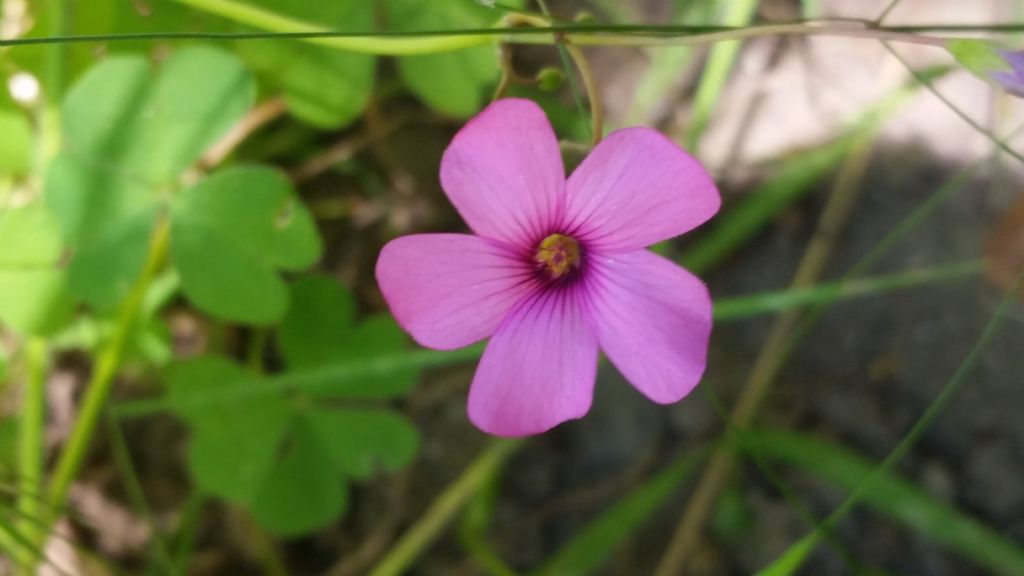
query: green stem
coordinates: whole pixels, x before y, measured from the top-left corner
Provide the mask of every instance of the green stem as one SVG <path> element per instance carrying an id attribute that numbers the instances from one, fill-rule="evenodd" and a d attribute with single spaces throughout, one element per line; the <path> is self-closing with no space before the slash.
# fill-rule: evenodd
<path id="1" fill-rule="evenodd" d="M 38 129 L 33 161 L 34 165 L 33 173 L 40 179 L 39 187 L 41 188 L 41 179 L 51 158 L 56 155 L 60 144 L 60 103 L 63 86 L 67 46 L 62 44 L 56 44 L 46 49 L 45 62 L 45 74 L 43 78 L 43 100 L 37 110 Z M 47 0 L 44 10 L 50 20 L 49 33 L 55 36 L 63 36 L 66 31 L 66 9 L 65 0 Z"/>
<path id="2" fill-rule="evenodd" d="M 810 287 L 721 299 L 714 305 L 714 317 L 716 321 L 723 321 L 746 318 L 832 302 L 868 296 L 916 286 L 976 276 L 984 270 L 984 261 L 974 260 L 880 276 L 853 280 L 824 283 Z"/>
<path id="3" fill-rule="evenodd" d="M 504 463 L 522 444 L 521 440 L 500 439 L 493 442 L 431 505 L 426 512 L 375 567 L 369 576 L 396 576 L 403 573 L 422 552 L 438 537 L 468 500 Z"/>
<path id="4" fill-rule="evenodd" d="M 65 505 L 69 489 L 82 464 L 103 408 L 108 397 L 132 331 L 142 306 L 148 287 L 163 263 L 167 253 L 169 237 L 169 222 L 166 216 L 161 216 L 154 228 L 145 265 L 131 292 L 120 308 L 112 337 L 98 357 L 93 373 L 88 383 L 77 420 L 59 459 L 47 493 L 48 525 L 54 521 L 55 512 Z"/>
<path id="5" fill-rule="evenodd" d="M 362 53 L 397 56 L 448 52 L 492 43 L 497 40 L 509 43 L 555 44 L 564 41 L 579 45 L 625 46 L 704 44 L 769 36 L 792 35 L 822 35 L 863 38 L 938 46 L 945 46 L 947 38 L 920 34 L 928 30 L 959 31 L 1013 31 L 1024 24 L 963 27 L 915 27 L 881 28 L 870 22 L 846 20 L 785 23 L 737 28 L 719 27 L 624 25 L 609 26 L 574 24 L 518 29 L 502 27 L 414 32 L 346 33 L 232 0 L 173 0 L 182 4 L 270 33 L 177 33 L 69 36 L 49 38 L 23 38 L 4 40 L 0 44 L 8 46 L 60 42 L 85 42 L 158 39 L 251 39 L 273 37 L 288 37 L 331 48 Z"/>
<path id="6" fill-rule="evenodd" d="M 717 44 L 712 50 L 693 101 L 693 112 L 691 116 L 691 122 L 686 139 L 686 148 L 696 155 L 701 137 L 721 96 L 721 92 L 728 78 L 741 47 L 739 42 L 731 41 Z M 759 4 L 759 0 L 733 0 L 727 4 L 727 11 L 723 18 L 725 24 L 733 26 L 745 26 L 749 24 L 754 15 Z"/>
<path id="7" fill-rule="evenodd" d="M 154 518 L 151 510 L 146 501 L 141 482 L 132 463 L 131 455 L 126 439 L 119 422 L 108 410 L 106 416 L 114 465 L 121 477 L 124 489 L 137 514 L 141 517 L 148 527 L 151 533 L 149 558 L 157 566 L 162 574 L 175 574 L 175 564 L 169 553 L 164 534 Z"/>
<path id="8" fill-rule="evenodd" d="M 831 533 L 839 522 L 847 516 L 876 485 L 877 481 L 889 475 L 894 465 L 901 461 L 941 414 L 982 358 L 983 354 L 998 333 L 1006 319 L 1007 313 L 1018 295 L 1024 279 L 1024 270 L 1018 275 L 1013 287 L 1002 300 L 998 308 L 984 327 L 980 336 L 959 367 L 940 392 L 914 424 L 910 430 L 889 454 L 850 494 L 824 521 L 769 565 L 756 574 L 763 576 L 781 576 L 796 572 L 826 534 Z"/>
<path id="9" fill-rule="evenodd" d="M 492 40 L 486 36 L 386 37 L 371 35 L 347 37 L 326 37 L 308 38 L 307 41 L 327 47 L 349 51 L 383 55 L 409 55 L 451 51 L 490 43 Z M 330 29 L 316 24 L 307 22 L 232 0 L 174 0 L 180 3 L 259 29 L 280 32 L 329 33 Z"/>
<path id="10" fill-rule="evenodd" d="M 45 421 L 45 399 L 48 353 L 46 341 L 33 337 L 26 345 L 26 356 L 27 374 L 18 433 L 18 486 L 16 506 L 18 520 L 17 529 L 27 539 L 34 542 L 39 538 L 40 502 L 42 494 L 43 446 L 43 432 Z M 25 550 L 19 555 L 19 573 L 30 575 L 38 554 L 33 550 Z"/>
<path id="11" fill-rule="evenodd" d="M 249 377 L 235 382 L 225 383 L 216 390 L 191 395 L 188 400 L 171 401 L 168 395 L 122 402 L 114 406 L 115 415 L 120 418 L 138 418 L 165 411 L 226 402 L 243 402 L 263 396 L 277 394 L 284 390 L 312 390 L 328 387 L 336 393 L 342 393 L 344 384 L 359 386 L 362 381 L 401 370 L 416 370 L 478 360 L 484 349 L 482 344 L 452 351 L 417 350 L 362 358 L 348 362 L 305 370 L 291 371 L 259 379 Z M 714 315 L 716 321 L 728 321 L 815 305 L 820 305 L 965 277 L 980 272 L 980 265 L 975 262 L 965 262 L 851 281 L 845 280 L 790 290 L 719 299 L 715 302 Z"/>

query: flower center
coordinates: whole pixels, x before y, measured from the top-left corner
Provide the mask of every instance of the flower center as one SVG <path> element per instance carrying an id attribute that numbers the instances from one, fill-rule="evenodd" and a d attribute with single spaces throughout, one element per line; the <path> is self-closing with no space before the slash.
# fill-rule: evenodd
<path id="1" fill-rule="evenodd" d="M 544 271 L 553 279 L 559 279 L 579 267 L 581 253 L 579 243 L 574 239 L 568 236 L 556 233 L 548 236 L 541 241 L 534 258 Z"/>

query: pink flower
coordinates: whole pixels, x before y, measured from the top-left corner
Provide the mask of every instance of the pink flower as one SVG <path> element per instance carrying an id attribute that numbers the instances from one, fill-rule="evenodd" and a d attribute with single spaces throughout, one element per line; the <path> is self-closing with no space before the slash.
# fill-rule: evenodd
<path id="1" fill-rule="evenodd" d="M 689 272 L 643 248 L 697 227 L 717 212 L 721 199 L 713 182 L 698 162 L 655 130 L 631 127 L 609 134 L 566 180 L 557 138 L 540 108 L 529 100 L 505 99 L 493 103 L 457 133 L 441 160 L 441 185 L 474 234 L 425 234 L 400 237 L 384 246 L 376 266 L 377 283 L 397 320 L 421 345 L 440 350 L 456 349 L 491 336 L 472 382 L 468 404 L 469 419 L 483 431 L 503 437 L 541 433 L 566 420 L 581 418 L 590 408 L 600 348 L 638 390 L 657 403 L 677 402 L 691 391 L 703 375 L 711 326 L 711 301 L 705 285 Z"/>

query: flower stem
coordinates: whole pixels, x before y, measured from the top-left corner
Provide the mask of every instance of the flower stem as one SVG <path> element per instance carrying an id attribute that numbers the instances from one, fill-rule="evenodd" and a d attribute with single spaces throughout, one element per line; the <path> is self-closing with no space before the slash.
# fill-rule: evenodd
<path id="1" fill-rule="evenodd" d="M 29 542 L 39 539 L 40 499 L 42 491 L 43 451 L 43 430 L 45 422 L 45 399 L 48 353 L 46 341 L 39 338 L 33 338 L 28 341 L 25 354 L 27 373 L 19 423 L 18 438 L 18 485 L 16 506 L 18 521 L 17 529 Z M 19 569 L 22 574 L 31 574 L 37 555 L 35 550 L 29 549 L 19 555 Z"/>
<path id="2" fill-rule="evenodd" d="M 711 50 L 693 100 L 693 109 L 686 137 L 686 149 L 696 156 L 701 137 L 710 120 L 716 105 L 721 98 L 721 91 L 725 86 L 741 48 L 741 43 L 734 41 L 716 44 Z M 754 16 L 759 3 L 757 0 L 737 0 L 729 3 L 723 19 L 726 25 L 743 26 L 748 25 Z"/>
<path id="3" fill-rule="evenodd" d="M 463 473 L 460 477 L 443 492 L 430 506 L 425 513 L 391 549 L 372 571 L 369 576 L 396 576 L 405 572 L 408 567 L 441 533 L 468 500 L 524 443 L 520 440 L 499 439 L 492 442 Z"/>
<path id="4" fill-rule="evenodd" d="M 757 572 L 757 576 L 767 576 L 779 574 L 790 574 L 798 570 L 820 541 L 866 497 L 879 481 L 889 475 L 893 467 L 902 460 L 941 414 L 980 361 L 983 354 L 998 334 L 1015 299 L 1022 295 L 1020 291 L 1024 280 L 1024 268 L 1018 272 L 1012 288 L 1004 297 L 961 364 L 906 434 L 879 465 L 867 476 L 827 518 L 770 564 Z"/>
<path id="5" fill-rule="evenodd" d="M 554 43 L 564 50 L 575 65 L 583 81 L 591 109 L 592 133 L 592 145 L 596 145 L 603 138 L 603 109 L 599 89 L 594 75 L 588 61 L 580 48 L 573 45 L 565 34 L 555 33 L 552 38 Z M 541 29 L 552 28 L 552 22 L 549 18 L 522 13 L 513 13 L 505 16 L 499 24 L 503 28 L 518 29 L 515 27 L 526 26 Z M 510 65 L 505 63 L 503 76 L 496 92 L 496 97 L 504 92 L 510 79 Z M 566 71 L 571 74 L 571 70 Z"/>
<path id="6" fill-rule="evenodd" d="M 810 288 L 820 275 L 861 190 L 860 183 L 869 162 L 874 133 L 870 132 L 862 136 L 841 170 L 833 193 L 830 197 L 815 234 L 804 253 L 792 283 L 794 289 Z M 698 544 L 702 530 L 716 503 L 723 486 L 736 468 L 735 454 L 723 451 L 714 455 L 700 478 L 673 534 L 655 573 L 658 576 L 669 576 L 684 573 L 687 563 Z M 740 430 L 750 427 L 777 376 L 795 347 L 794 340 L 801 335 L 799 329 L 801 314 L 794 309 L 777 318 L 735 404 L 729 422 Z"/>
<path id="7" fill-rule="evenodd" d="M 923 35 L 904 30 L 885 29 L 868 22 L 846 20 L 805 22 L 754 26 L 693 34 L 693 27 L 663 26 L 587 26 L 576 25 L 553 26 L 549 23 L 533 29 L 521 29 L 510 35 L 504 26 L 471 31 L 452 30 L 445 34 L 336 34 L 329 28 L 242 3 L 236 0 L 173 0 L 179 3 L 259 29 L 279 33 L 302 33 L 314 35 L 301 40 L 327 47 L 362 53 L 397 56 L 446 52 L 493 43 L 496 37 L 507 43 L 526 43 L 555 44 L 564 42 L 580 45 L 620 46 L 702 44 L 767 36 L 790 35 L 823 35 L 857 37 L 941 46 L 945 46 L 946 38 Z M 507 16 L 543 19 L 524 13 L 514 13 Z M 674 33 L 675 37 L 661 36 Z"/>
<path id="8" fill-rule="evenodd" d="M 862 22 L 844 20 L 761 25 L 733 28 L 703 33 L 677 34 L 672 32 L 672 27 L 664 27 L 665 31 L 659 31 L 654 27 L 650 27 L 651 34 L 628 34 L 601 32 L 565 32 L 566 39 L 578 45 L 607 46 L 665 46 L 696 45 L 775 36 L 826 36 L 868 39 L 944 47 L 948 40 L 942 37 L 918 34 L 894 29 L 872 27 Z M 544 44 L 550 42 L 541 37 L 524 35 L 515 39 L 505 41 L 534 44 Z"/>
<path id="9" fill-rule="evenodd" d="M 86 390 L 79 414 L 65 447 L 61 453 L 47 494 L 47 515 L 45 525 L 50 525 L 55 519 L 56 512 L 65 505 L 69 489 L 81 466 L 116 376 L 123 355 L 141 308 L 147 289 L 166 258 L 169 240 L 169 219 L 163 214 L 154 227 L 144 268 L 127 298 L 122 304 L 118 313 L 113 335 L 100 354 Z"/>
<path id="10" fill-rule="evenodd" d="M 570 57 L 574 62 L 583 81 L 590 105 L 592 125 L 592 145 L 597 145 L 603 137 L 603 105 L 595 78 L 587 60 L 581 49 L 570 42 L 565 40 L 564 46 Z"/>

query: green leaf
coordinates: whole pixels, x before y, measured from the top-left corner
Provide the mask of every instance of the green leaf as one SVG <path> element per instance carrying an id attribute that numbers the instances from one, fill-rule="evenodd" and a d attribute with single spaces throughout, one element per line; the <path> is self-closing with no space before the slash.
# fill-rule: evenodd
<path id="1" fill-rule="evenodd" d="M 100 311 L 113 311 L 122 300 L 128 296 L 145 263 L 150 238 L 157 215 L 155 210 L 144 210 L 132 216 L 111 223 L 90 243 L 84 246 L 69 264 L 69 281 L 71 289 L 78 297 Z"/>
<path id="2" fill-rule="evenodd" d="M 61 256 L 62 244 L 58 230 L 51 214 L 41 202 L 33 201 L 20 206 L 0 210 L 0 267 L 12 268 L 45 267 L 53 265 Z"/>
<path id="3" fill-rule="evenodd" d="M 312 276 L 295 281 L 292 287 L 292 305 L 279 330 L 279 339 L 286 361 L 291 369 L 299 370 L 336 365 L 405 350 L 408 342 L 407 338 L 391 317 L 386 315 L 373 315 L 358 325 L 354 325 L 355 303 L 349 292 L 335 280 L 322 276 Z M 418 371 L 411 367 L 366 379 L 361 386 L 353 386 L 347 382 L 339 380 L 339 387 L 324 386 L 317 389 L 315 394 L 338 395 L 349 397 L 380 397 L 403 393 L 415 383 Z"/>
<path id="4" fill-rule="evenodd" d="M 0 175 L 23 176 L 29 171 L 31 159 L 30 155 L 33 139 L 32 128 L 24 114 L 10 110 L 0 109 L 0 132 L 3 136 L 0 140 Z"/>
<path id="5" fill-rule="evenodd" d="M 342 128 L 358 118 L 369 100 L 373 87 L 375 72 L 375 60 L 373 56 L 335 50 L 294 40 L 269 40 L 265 41 L 247 41 L 239 44 L 239 52 L 267 82 L 282 90 L 289 109 L 299 119 L 322 128 Z M 364 32 L 374 28 L 374 3 L 363 0 L 347 0 L 339 2 L 312 2 L 301 0 L 250 0 L 248 4 L 268 9 L 281 14 L 343 32 Z"/>
<path id="6" fill-rule="evenodd" d="M 398 62 L 399 72 L 403 80 L 415 94 L 431 107 L 443 113 L 460 118 L 466 118 L 476 113 L 487 100 L 489 87 L 496 83 L 499 73 L 495 46 L 480 46 L 444 53 L 401 57 Z M 386 5 L 390 30 L 406 32 L 431 30 L 480 28 L 494 25 L 502 14 L 473 1 L 438 2 L 434 0 L 386 0 Z"/>
<path id="7" fill-rule="evenodd" d="M 323 441 L 332 462 L 342 474 L 355 478 L 369 478 L 381 469 L 389 471 L 399 470 L 409 464 L 417 450 L 419 441 L 417 430 L 404 418 L 387 410 L 353 409 L 320 409 L 308 411 L 305 418 Z"/>
<path id="8" fill-rule="evenodd" d="M 59 233 L 52 217 L 40 201 L 35 201 L 25 205 L 0 211 L 0 273 L 0 322 L 17 332 L 24 334 L 48 335 L 68 323 L 73 315 L 73 304 L 67 285 L 66 273 L 59 265 L 62 250 Z"/>
<path id="9" fill-rule="evenodd" d="M 568 574 L 586 574 L 594 572 L 604 565 L 617 548 L 624 544 L 665 501 L 676 493 L 680 486 L 692 473 L 705 452 L 701 450 L 686 455 L 667 467 L 656 476 L 637 487 L 597 518 L 589 523 L 538 569 L 531 573 L 536 576 L 552 576 Z"/>
<path id="10" fill-rule="evenodd" d="M 236 403 L 195 403 L 188 400 L 195 394 L 207 393 L 233 382 L 258 379 L 227 359 L 208 356 L 172 366 L 167 373 L 168 393 L 178 415 L 188 423 L 191 429 L 191 440 L 188 451 L 188 463 L 196 482 L 201 488 L 226 500 L 241 503 L 251 502 L 275 464 L 276 449 L 285 435 L 291 416 L 288 404 L 279 396 L 247 398 L 242 410 Z"/>
<path id="11" fill-rule="evenodd" d="M 344 512 L 347 504 L 347 488 L 332 466 L 330 448 L 324 442 L 321 434 L 300 418 L 293 423 L 279 448 L 275 462 L 251 503 L 253 515 L 263 526 L 282 536 L 293 536 L 302 534 L 327 525 Z"/>
<path id="12" fill-rule="evenodd" d="M 369 317 L 360 324 L 345 344 L 343 357 L 353 361 L 363 358 L 377 356 L 386 353 L 408 350 L 408 337 L 389 314 L 377 314 Z M 387 397 L 405 393 L 415 384 L 419 372 L 412 368 L 392 370 L 387 376 L 380 374 L 368 381 L 363 389 L 356 391 L 349 389 L 345 396 L 374 397 Z"/>
<path id="13" fill-rule="evenodd" d="M 175 52 L 155 79 L 147 62 L 141 57 L 112 57 L 93 68 L 71 89 L 64 103 L 62 115 L 65 147 L 49 171 L 47 197 L 70 241 L 86 243 L 103 230 L 105 225 L 150 207 L 162 196 L 174 188 L 181 173 L 240 118 L 253 103 L 253 85 L 241 64 L 228 54 L 212 48 L 194 47 Z"/>
<path id="14" fill-rule="evenodd" d="M 343 353 L 341 346 L 349 337 L 355 321 L 356 304 L 354 297 L 335 280 L 324 276 L 310 276 L 295 280 L 291 288 L 291 306 L 278 331 L 282 351 L 290 368 L 295 369 L 327 365 L 337 360 Z"/>
<path id="15" fill-rule="evenodd" d="M 991 75 L 994 72 L 1011 70 L 1011 66 L 1001 55 L 997 47 L 986 41 L 970 39 L 955 39 L 947 42 L 947 48 L 961 66 L 983 80 L 992 81 Z"/>
<path id="16" fill-rule="evenodd" d="M 141 266 L 138 244 L 141 221 L 150 217 L 176 191 L 182 174 L 200 155 L 242 117 L 252 105 L 254 93 L 253 83 L 242 65 L 229 54 L 213 48 L 195 46 L 175 52 L 155 75 L 146 59 L 133 56 L 113 56 L 94 67 L 69 91 L 62 109 L 64 148 L 51 163 L 46 176 L 45 196 L 68 242 L 75 248 L 82 262 L 73 263 L 74 287 L 83 299 L 101 308 L 117 300 L 123 286 L 137 275 Z M 116 263 L 111 274 L 108 263 Z"/>
<path id="17" fill-rule="evenodd" d="M 877 464 L 841 447 L 795 433 L 775 430 L 758 430 L 744 433 L 740 441 L 740 449 L 767 459 L 783 461 L 849 491 L 866 485 L 862 502 L 877 512 L 905 525 L 914 531 L 933 539 L 954 552 L 998 574 L 1024 575 L 1024 549 L 998 532 L 951 506 L 936 499 L 908 481 L 889 475 L 875 475 L 870 484 L 864 484 L 875 472 Z M 812 542 L 804 538 L 783 556 L 793 563 L 775 563 L 764 574 L 789 574 L 799 566 L 804 555 L 813 549 Z"/>
<path id="18" fill-rule="evenodd" d="M 408 464 L 418 448 L 417 432 L 405 419 L 386 410 L 322 407 L 279 387 L 273 394 L 251 394 L 247 392 L 266 386 L 268 379 L 249 373 L 228 359 L 207 356 L 172 366 L 167 372 L 169 405 L 190 426 L 189 466 L 200 489 L 250 508 L 261 524 L 279 535 L 294 536 L 323 526 L 342 514 L 347 504 L 346 478 L 368 478 L 381 469 L 394 470 Z M 222 393 L 218 401 L 210 401 L 212 394 Z"/>
<path id="19" fill-rule="evenodd" d="M 268 324 L 279 320 L 287 310 L 287 289 L 276 270 L 298 270 L 312 265 L 319 257 L 321 244 L 312 218 L 282 175 L 272 169 L 256 167 L 238 167 L 220 171 L 180 194 L 172 213 L 171 258 L 180 275 L 183 291 L 198 308 L 212 315 L 229 320 L 255 324 Z"/>

